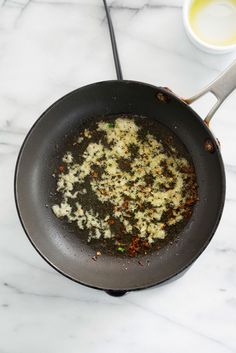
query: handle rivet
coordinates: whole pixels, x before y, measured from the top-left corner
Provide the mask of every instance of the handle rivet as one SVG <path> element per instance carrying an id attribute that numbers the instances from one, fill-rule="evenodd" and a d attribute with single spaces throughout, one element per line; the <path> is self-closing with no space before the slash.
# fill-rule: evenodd
<path id="1" fill-rule="evenodd" d="M 161 102 L 166 103 L 168 102 L 169 98 L 168 96 L 160 92 L 156 94 L 156 98 Z"/>
<path id="2" fill-rule="evenodd" d="M 207 139 L 204 144 L 204 147 L 207 152 L 213 153 L 215 150 L 215 148 L 213 142 L 209 139 Z"/>

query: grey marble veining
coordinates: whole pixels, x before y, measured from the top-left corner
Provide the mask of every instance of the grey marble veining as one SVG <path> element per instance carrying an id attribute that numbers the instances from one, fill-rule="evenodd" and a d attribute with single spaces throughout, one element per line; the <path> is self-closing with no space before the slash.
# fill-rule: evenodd
<path id="1" fill-rule="evenodd" d="M 220 225 L 210 245 L 185 275 L 177 281 L 157 288 L 131 293 L 121 298 L 112 298 L 101 292 L 84 287 L 66 279 L 49 267 L 37 254 L 25 236 L 15 210 L 13 191 L 14 168 L 18 152 L 28 130 L 45 109 L 57 99 L 75 88 L 96 81 L 116 79 L 102 0 L 1 0 L 0 5 L 0 193 L 1 204 L 0 223 L 0 353 L 78 353 L 97 353 L 104 352 L 123 353 L 159 352 L 163 353 L 204 352 L 225 353 L 236 352 L 236 243 L 235 239 L 236 219 L 236 137 L 236 92 L 232 94 L 213 118 L 212 129 L 221 142 L 226 171 L 227 183 L 226 205 Z M 182 21 L 182 0 L 110 0 L 110 6 L 117 38 L 124 78 L 144 81 L 158 85 L 168 86 L 181 96 L 190 96 L 214 78 L 236 57 L 236 53 L 220 56 L 212 56 L 199 51 L 187 40 Z M 204 117 L 213 102 L 209 96 L 194 104 L 194 108 Z"/>

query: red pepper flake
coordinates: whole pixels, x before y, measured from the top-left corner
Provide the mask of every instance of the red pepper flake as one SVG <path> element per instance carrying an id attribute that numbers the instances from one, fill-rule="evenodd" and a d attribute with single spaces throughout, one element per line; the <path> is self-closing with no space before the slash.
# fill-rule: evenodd
<path id="1" fill-rule="evenodd" d="M 108 219 L 107 223 L 110 225 L 115 223 L 114 219 L 113 218 L 109 218 L 111 219 Z"/>
<path id="2" fill-rule="evenodd" d="M 194 205 L 192 204 L 194 204 L 196 200 L 193 198 L 188 198 L 186 201 L 184 206 Z"/>
<path id="3" fill-rule="evenodd" d="M 129 202 L 127 201 L 125 201 L 122 206 L 127 209 L 129 204 Z"/>
<path id="4" fill-rule="evenodd" d="M 150 246 L 147 240 L 141 239 L 141 238 L 137 236 L 133 236 L 132 240 L 129 246 L 128 251 L 129 256 L 133 257 L 134 256 L 142 250 L 147 249 L 150 247 Z"/>
<path id="5" fill-rule="evenodd" d="M 194 172 L 194 170 L 193 166 L 189 165 L 185 166 L 184 164 L 182 167 L 181 165 L 180 171 L 187 174 L 193 174 Z"/>
<path id="6" fill-rule="evenodd" d="M 131 243 L 129 247 L 129 255 L 131 256 L 135 256 L 137 252 L 138 251 L 140 246 L 139 247 L 140 238 L 138 236 L 134 236 L 132 239 Z"/>
<path id="7" fill-rule="evenodd" d="M 64 172 L 64 166 L 62 165 L 59 166 L 59 171 L 62 172 Z"/>
<path id="8" fill-rule="evenodd" d="M 192 213 L 192 211 L 190 207 L 186 207 L 184 211 L 184 217 L 188 218 L 191 217 Z"/>
<path id="9" fill-rule="evenodd" d="M 106 190 L 102 189 L 98 191 L 101 193 L 101 194 L 106 196 L 108 194 Z"/>

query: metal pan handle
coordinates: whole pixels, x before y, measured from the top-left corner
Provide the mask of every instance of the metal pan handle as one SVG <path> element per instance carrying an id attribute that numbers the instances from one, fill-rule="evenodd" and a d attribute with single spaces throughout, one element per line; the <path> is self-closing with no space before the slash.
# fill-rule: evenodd
<path id="1" fill-rule="evenodd" d="M 209 92 L 213 93 L 217 99 L 217 101 L 208 114 L 204 120 L 206 124 L 209 124 L 211 119 L 217 110 L 224 101 L 228 96 L 236 87 L 236 59 L 222 74 L 202 90 L 197 94 L 188 99 L 184 99 L 184 100 L 187 104 L 191 104 L 192 103 L 205 94 Z"/>

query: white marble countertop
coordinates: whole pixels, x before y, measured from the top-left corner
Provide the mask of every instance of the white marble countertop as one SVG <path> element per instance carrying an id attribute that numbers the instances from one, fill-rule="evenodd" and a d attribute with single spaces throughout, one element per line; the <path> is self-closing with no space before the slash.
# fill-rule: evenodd
<path id="1" fill-rule="evenodd" d="M 0 15 L 0 195 L 1 203 L 0 230 L 0 353 L 92 353 L 137 353 L 141 352 L 156 353 L 210 352 L 219 353 L 236 352 L 236 155 L 236 91 L 230 96 L 214 117 L 212 127 L 222 146 L 222 152 L 226 168 L 227 186 L 226 204 L 220 225 L 210 245 L 186 274 L 180 279 L 164 286 L 127 294 L 121 298 L 113 298 L 102 292 L 79 285 L 63 277 L 45 263 L 32 247 L 22 229 L 16 213 L 13 194 L 13 180 L 16 158 L 21 144 L 28 130 L 42 112 L 54 101 L 69 91 L 91 82 L 116 78 L 102 0 L 1 0 Z M 158 85 L 168 86 L 181 95 L 190 96 L 215 77 L 236 57 L 236 53 L 222 56 L 215 56 L 202 53 L 191 44 L 185 34 L 182 21 L 182 0 L 115 0 L 109 2 L 116 32 L 124 78 L 144 81 Z M 212 102 L 210 96 L 195 105 L 198 112 L 206 114 Z"/>

